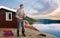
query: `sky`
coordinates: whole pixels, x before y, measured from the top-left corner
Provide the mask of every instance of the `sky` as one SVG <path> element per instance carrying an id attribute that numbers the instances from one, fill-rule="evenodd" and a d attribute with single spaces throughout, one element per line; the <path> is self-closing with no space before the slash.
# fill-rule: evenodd
<path id="1" fill-rule="evenodd" d="M 25 10 L 28 10 L 34 2 L 35 2 L 37 1 L 29 0 L 0 0 L 0 5 L 1 5 L 11 8 L 18 8 L 20 4 L 24 4 L 25 8 Z"/>
<path id="2" fill-rule="evenodd" d="M 0 5 L 1 5 L 11 8 L 19 8 L 19 7 L 20 4 L 24 4 L 26 14 L 27 13 L 28 14 L 35 15 L 46 14 L 51 12 L 58 8 L 59 5 L 60 7 L 60 0 L 0 0 Z"/>

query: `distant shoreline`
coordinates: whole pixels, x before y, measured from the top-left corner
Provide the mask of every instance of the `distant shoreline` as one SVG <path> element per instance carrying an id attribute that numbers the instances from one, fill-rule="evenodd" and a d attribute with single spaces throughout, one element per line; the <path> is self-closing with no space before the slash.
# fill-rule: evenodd
<path id="1" fill-rule="evenodd" d="M 37 23 L 38 22 L 42 24 L 49 24 L 56 23 L 60 23 L 60 20 L 56 20 L 46 19 L 37 19 Z"/>

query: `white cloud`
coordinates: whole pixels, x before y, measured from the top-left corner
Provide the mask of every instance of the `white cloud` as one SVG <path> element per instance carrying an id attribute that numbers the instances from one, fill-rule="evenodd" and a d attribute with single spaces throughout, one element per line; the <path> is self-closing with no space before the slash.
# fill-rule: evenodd
<path id="1" fill-rule="evenodd" d="M 59 7 L 60 5 L 60 0 L 53 0 L 54 2 L 58 4 Z"/>
<path id="2" fill-rule="evenodd" d="M 27 11 L 27 14 L 31 16 L 35 15 L 48 14 L 51 13 L 53 10 L 55 10 L 60 3 L 60 1 L 59 0 L 36 0 L 32 2 L 32 0 L 16 0 L 19 1 L 20 3 L 24 3 L 26 6 L 28 6 L 28 8 L 26 8 L 27 10 L 26 11 Z M 37 3 L 36 1 L 38 1 Z M 42 10 L 44 10 L 42 11 Z M 40 2 L 39 1 L 40 1 Z M 36 3 L 35 2 L 36 2 Z M 26 4 L 27 4 L 27 5 Z M 57 5 L 58 4 L 58 5 Z M 29 6 L 28 5 L 29 5 Z M 29 8 L 30 8 L 30 9 Z"/>
<path id="3" fill-rule="evenodd" d="M 25 5 L 30 4 L 28 3 L 32 0 L 15 0 L 17 1 L 21 4 L 27 4 Z"/>
<path id="4" fill-rule="evenodd" d="M 58 7 L 57 4 L 54 1 L 52 2 L 52 0 L 50 0 L 48 1 L 48 0 L 45 1 L 44 0 L 41 1 L 41 0 L 40 0 L 34 4 L 36 4 L 31 7 L 29 12 L 31 12 L 31 14 L 35 14 L 36 15 L 46 14 L 51 12 L 54 10 Z M 33 8 L 31 9 L 31 8 Z M 32 9 L 33 9 L 33 10 Z M 32 11 L 32 12 L 31 11 Z M 36 12 L 37 11 L 37 12 Z M 35 12 L 35 13 L 34 13 Z"/>
<path id="5" fill-rule="evenodd" d="M 30 10 L 29 9 L 27 13 L 32 14 L 39 12 L 38 11 L 32 8 Z"/>

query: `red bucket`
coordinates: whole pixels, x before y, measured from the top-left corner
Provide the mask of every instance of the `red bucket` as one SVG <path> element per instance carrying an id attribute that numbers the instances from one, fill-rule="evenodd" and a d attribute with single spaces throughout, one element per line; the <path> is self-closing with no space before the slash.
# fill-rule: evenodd
<path id="1" fill-rule="evenodd" d="M 12 30 L 3 30 L 3 34 L 5 37 L 11 37 L 15 35 L 13 34 L 4 34 L 5 33 L 12 32 Z"/>

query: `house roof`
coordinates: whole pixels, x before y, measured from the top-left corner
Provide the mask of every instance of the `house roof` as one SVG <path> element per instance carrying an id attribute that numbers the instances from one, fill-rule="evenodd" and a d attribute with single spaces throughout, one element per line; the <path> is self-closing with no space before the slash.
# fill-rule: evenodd
<path id="1" fill-rule="evenodd" d="M 14 9 L 3 6 L 0 6 L 0 10 L 2 8 L 8 10 L 15 12 L 17 11 Z"/>

